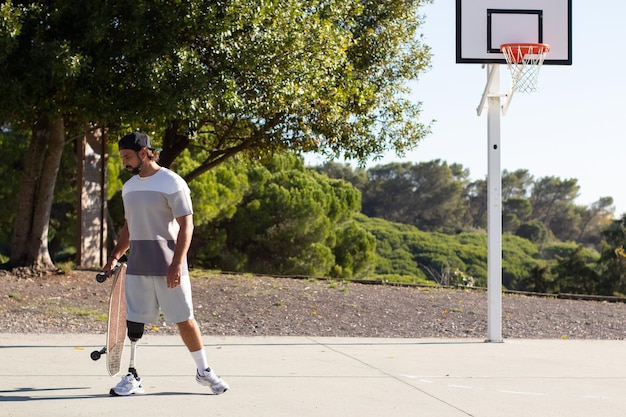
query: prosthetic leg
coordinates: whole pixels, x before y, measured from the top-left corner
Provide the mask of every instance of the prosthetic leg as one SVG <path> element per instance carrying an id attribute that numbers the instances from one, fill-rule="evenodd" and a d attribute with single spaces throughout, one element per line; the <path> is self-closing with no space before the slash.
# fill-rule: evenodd
<path id="1" fill-rule="evenodd" d="M 109 392 L 110 396 L 125 396 L 138 393 L 141 394 L 145 392 L 144 388 L 142 386 L 141 379 L 138 375 L 135 365 L 135 358 L 137 342 L 143 335 L 144 328 L 144 324 L 130 321 L 126 321 L 127 334 L 131 342 L 131 348 L 128 372 L 115 387 L 111 388 Z"/>
<path id="2" fill-rule="evenodd" d="M 143 335 L 144 331 L 144 324 L 130 321 L 127 320 L 127 333 L 129 338 L 131 342 L 131 347 L 129 365 L 128 372 L 132 374 L 136 379 L 140 379 L 139 378 L 137 371 L 135 367 L 135 358 L 137 343 Z"/>

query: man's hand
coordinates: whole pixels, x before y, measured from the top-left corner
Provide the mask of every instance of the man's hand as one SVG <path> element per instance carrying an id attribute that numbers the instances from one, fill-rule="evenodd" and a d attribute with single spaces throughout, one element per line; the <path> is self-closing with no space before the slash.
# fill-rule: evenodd
<path id="1" fill-rule="evenodd" d="M 171 289 L 178 287 L 181 283 L 181 275 L 182 277 L 181 271 L 182 269 L 180 265 L 176 265 L 172 264 L 168 269 L 167 282 L 167 287 Z"/>
<path id="2" fill-rule="evenodd" d="M 107 273 L 107 275 L 110 275 L 111 272 L 115 267 L 118 263 L 117 259 L 112 257 L 109 257 L 107 262 L 103 268 L 103 272 Z"/>

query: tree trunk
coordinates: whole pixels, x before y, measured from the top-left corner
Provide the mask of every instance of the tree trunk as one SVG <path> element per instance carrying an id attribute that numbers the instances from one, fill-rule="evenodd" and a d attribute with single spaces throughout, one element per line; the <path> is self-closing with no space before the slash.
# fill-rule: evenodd
<path id="1" fill-rule="evenodd" d="M 53 120 L 43 119 L 34 124 L 30 145 L 24 159 L 23 169 L 17 203 L 17 209 L 11 244 L 11 254 L 9 263 L 11 267 L 28 267 L 38 271 L 46 271 L 56 269 L 48 251 L 48 235 L 50 215 L 53 199 L 53 194 L 65 141 L 64 122 L 62 116 Z"/>
<path id="2" fill-rule="evenodd" d="M 160 155 L 159 164 L 164 167 L 169 168 L 176 158 L 188 147 L 190 142 L 188 136 L 178 133 L 178 130 L 182 122 L 179 120 L 173 120 L 165 132 L 162 145 L 163 150 Z"/>

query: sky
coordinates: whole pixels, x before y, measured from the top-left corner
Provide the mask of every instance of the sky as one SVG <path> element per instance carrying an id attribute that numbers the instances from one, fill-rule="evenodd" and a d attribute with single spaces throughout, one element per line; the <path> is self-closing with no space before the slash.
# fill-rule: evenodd
<path id="1" fill-rule="evenodd" d="M 501 117 L 501 169 L 510 171 L 526 168 L 535 179 L 550 176 L 565 179 L 577 179 L 581 192 L 575 203 L 587 206 L 602 197 L 613 196 L 616 217 L 626 212 L 626 152 L 626 111 L 626 51 L 619 50 L 621 41 L 626 39 L 626 2 L 618 0 L 572 0 L 572 66 L 545 66 L 541 68 L 538 93 L 515 93 L 506 115 Z M 435 120 L 431 132 L 416 148 L 401 158 L 392 153 L 367 165 L 372 166 L 396 161 L 419 163 L 439 159 L 449 164 L 458 163 L 469 170 L 471 179 L 484 179 L 487 175 L 487 110 L 478 117 L 476 111 L 486 84 L 487 69 L 478 64 L 456 64 L 455 0 L 435 0 L 420 9 L 426 20 L 422 29 L 423 41 L 432 48 L 431 68 L 410 84 L 412 101 L 422 103 L 422 123 Z M 501 65 L 501 90 L 507 90 L 510 80 L 506 66 Z"/>

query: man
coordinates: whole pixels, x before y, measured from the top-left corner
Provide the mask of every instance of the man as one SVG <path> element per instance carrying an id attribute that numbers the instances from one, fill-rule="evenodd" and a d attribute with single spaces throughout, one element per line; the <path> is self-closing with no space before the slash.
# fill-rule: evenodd
<path id="1" fill-rule="evenodd" d="M 199 384 L 208 386 L 214 394 L 221 394 L 229 388 L 228 384 L 213 372 L 208 365 L 199 327 L 194 317 L 190 279 L 188 271 L 187 254 L 193 235 L 192 205 L 189 188 L 184 180 L 172 171 L 158 165 L 159 151 L 151 147 L 150 138 L 146 133 L 134 132 L 123 137 L 118 144 L 123 166 L 135 175 L 124 184 L 122 191 L 125 215 L 125 223 L 120 233 L 119 240 L 103 269 L 106 273 L 112 270 L 129 248 L 126 277 L 127 323 L 129 338 L 137 341 L 143 334 L 144 324 L 157 321 L 161 309 L 166 322 L 177 324 L 181 336 L 197 365 L 196 380 Z M 111 395 L 127 395 L 144 392 L 140 377 L 129 372 L 111 391 Z"/>

